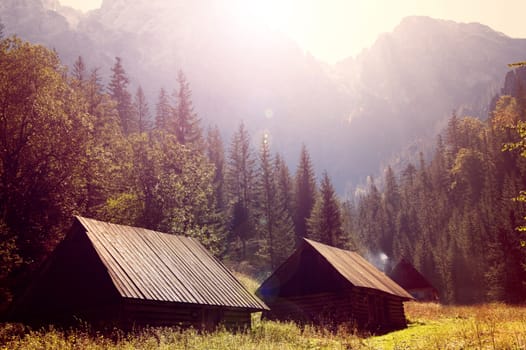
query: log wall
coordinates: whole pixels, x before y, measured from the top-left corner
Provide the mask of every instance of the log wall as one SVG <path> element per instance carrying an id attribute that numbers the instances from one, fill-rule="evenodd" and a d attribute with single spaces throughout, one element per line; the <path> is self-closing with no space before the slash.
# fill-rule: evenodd
<path id="1" fill-rule="evenodd" d="M 402 300 L 393 296 L 374 290 L 362 288 L 353 289 L 338 293 L 330 292 L 278 298 L 273 301 L 266 301 L 271 310 L 263 314 L 265 318 L 285 321 L 292 320 L 302 324 L 308 323 L 332 327 L 345 323 L 352 327 L 365 330 L 376 331 L 382 331 L 403 328 L 407 326 Z"/>

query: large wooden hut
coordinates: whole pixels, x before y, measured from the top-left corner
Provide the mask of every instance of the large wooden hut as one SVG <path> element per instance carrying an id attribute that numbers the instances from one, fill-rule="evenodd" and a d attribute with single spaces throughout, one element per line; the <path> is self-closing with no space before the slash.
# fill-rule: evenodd
<path id="1" fill-rule="evenodd" d="M 26 292 L 14 305 L 10 318 L 30 323 L 71 323 L 78 319 L 90 322 L 96 326 L 117 326 L 127 329 L 139 326 L 177 326 L 212 329 L 219 324 L 232 328 L 242 328 L 250 325 L 251 313 L 268 309 L 264 303 L 245 289 L 223 264 L 213 257 L 196 239 L 162 233 L 145 229 L 107 223 L 81 217 L 77 217 L 71 230 L 46 262 L 41 271 Z"/>
<path id="2" fill-rule="evenodd" d="M 406 320 L 402 302 L 413 299 L 411 295 L 357 253 L 333 247 L 310 240 L 304 239 L 298 248 L 259 288 L 256 293 L 270 307 L 270 311 L 263 312 L 268 319 L 291 320 L 301 323 L 308 323 L 334 326 L 345 323 L 358 328 L 374 331 L 384 331 L 406 327 Z"/>
<path id="3" fill-rule="evenodd" d="M 389 277 L 392 279 L 406 290 L 418 301 L 439 301 L 438 291 L 409 261 L 404 258 L 402 258 L 398 264 L 388 273 Z"/>

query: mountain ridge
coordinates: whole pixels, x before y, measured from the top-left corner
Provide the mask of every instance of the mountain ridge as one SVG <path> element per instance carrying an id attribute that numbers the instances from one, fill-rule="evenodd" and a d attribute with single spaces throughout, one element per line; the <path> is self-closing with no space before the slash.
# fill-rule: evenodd
<path id="1" fill-rule="evenodd" d="M 115 55 L 121 57 L 132 83 L 131 93 L 140 83 L 149 98 L 150 106 L 154 106 L 159 89 L 163 87 L 171 92 L 174 87 L 177 69 L 183 69 L 191 85 L 196 110 L 206 124 L 219 124 L 227 146 L 231 134 L 241 120 L 245 121 L 257 148 L 262 133 L 270 133 L 274 150 L 281 153 L 294 171 L 302 142 L 308 146 L 318 174 L 327 169 L 340 193 L 350 190 L 368 175 L 378 174 L 382 166 L 396 158 L 406 145 L 416 142 L 429 142 L 442 128 L 453 111 L 485 119 L 492 98 L 502 85 L 507 63 L 521 60 L 526 49 L 526 40 L 510 38 L 482 24 L 467 24 L 416 16 L 406 17 L 392 32 L 382 34 L 373 45 L 357 56 L 331 65 L 316 60 L 290 39 L 275 32 L 257 27 L 244 28 L 228 10 L 206 5 L 202 2 L 173 2 L 165 0 L 128 2 L 115 0 L 104 0 L 100 9 L 68 18 L 62 15 L 67 8 L 48 9 L 57 1 L 24 0 L 20 1 L 7 0 L 0 5 L 0 18 L 6 26 L 5 34 L 18 33 L 22 38 L 54 48 L 58 51 L 64 63 L 70 66 L 80 54 L 90 68 L 101 67 L 103 76 L 108 79 Z M 39 21 L 38 31 L 27 18 Z"/>

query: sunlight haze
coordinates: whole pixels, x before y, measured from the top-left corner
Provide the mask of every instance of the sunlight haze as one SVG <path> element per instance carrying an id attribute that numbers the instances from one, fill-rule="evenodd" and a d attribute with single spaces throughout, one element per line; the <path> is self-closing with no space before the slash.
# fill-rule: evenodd
<path id="1" fill-rule="evenodd" d="M 234 11 L 249 23 L 262 23 L 274 30 L 281 31 L 297 42 L 303 49 L 319 59 L 331 63 L 359 54 L 363 49 L 371 46 L 381 33 L 392 31 L 405 16 L 421 15 L 461 22 L 478 22 L 489 26 L 493 29 L 515 38 L 526 37 L 526 28 L 523 24 L 523 15 L 526 11 L 526 2 L 518 0 L 505 0 L 497 2 L 492 0 L 436 0 L 430 1 L 400 0 L 395 2 L 384 0 L 325 0 L 225 0 L 224 3 L 235 7 Z M 60 0 L 61 4 L 73 7 L 85 12 L 100 7 L 102 0 Z"/>

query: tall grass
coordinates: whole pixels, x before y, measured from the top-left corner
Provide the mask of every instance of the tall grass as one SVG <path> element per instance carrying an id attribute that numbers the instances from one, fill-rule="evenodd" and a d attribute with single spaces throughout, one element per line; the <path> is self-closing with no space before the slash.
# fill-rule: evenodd
<path id="1" fill-rule="evenodd" d="M 74 329 L 59 329 L 51 327 L 36 330 L 17 324 L 0 324 L 0 349 L 89 349 L 212 349 L 218 350 L 235 349 L 320 349 L 388 349 L 526 349 L 526 307 L 491 304 L 475 306 L 446 306 L 428 303 L 412 303 L 405 304 L 406 314 L 409 320 L 409 328 L 381 336 L 369 337 L 357 334 L 355 330 L 342 327 L 334 333 L 308 326 L 300 329 L 296 324 L 266 321 L 258 321 L 249 331 L 242 333 L 232 333 L 222 328 L 212 333 L 200 333 L 195 330 L 182 330 L 174 328 L 151 328 L 129 333 L 116 330 L 108 334 L 93 332 L 86 326 Z"/>
<path id="2" fill-rule="evenodd" d="M 386 349 L 526 349 L 526 306 L 512 306 L 498 303 L 473 306 L 447 306 L 430 303 L 420 303 L 412 302 L 405 305 L 406 314 L 410 322 L 407 329 L 385 335 L 381 337 L 373 337 L 366 340 L 366 345 L 373 348 Z"/>
<path id="3" fill-rule="evenodd" d="M 81 330 L 61 330 L 54 328 L 43 329 L 36 331 L 16 329 L 12 328 L 6 332 L 5 329 L 14 325 L 4 325 L 4 331 L 0 340 L 0 349 L 26 350 L 55 349 L 65 350 L 74 349 L 147 349 L 214 349 L 218 350 L 245 349 L 354 349 L 362 340 L 357 337 L 339 334 L 333 334 L 309 327 L 301 329 L 293 323 L 261 322 L 259 326 L 245 333 L 232 333 L 223 329 L 218 330 L 212 333 L 200 333 L 195 330 L 180 330 L 172 328 L 150 328 L 128 334 L 118 331 L 106 336 Z"/>

